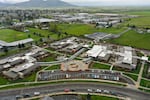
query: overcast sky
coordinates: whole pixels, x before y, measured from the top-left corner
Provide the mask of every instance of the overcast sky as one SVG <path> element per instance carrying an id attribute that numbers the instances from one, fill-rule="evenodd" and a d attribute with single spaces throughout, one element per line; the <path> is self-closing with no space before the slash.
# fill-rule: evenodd
<path id="1" fill-rule="evenodd" d="M 150 5 L 150 0 L 61 0 L 64 1 L 76 4 L 81 5 L 91 5 L 89 4 L 94 5 Z M 28 0 L 0 0 L 0 2 L 17 3 L 16 2 L 30 1 Z"/>

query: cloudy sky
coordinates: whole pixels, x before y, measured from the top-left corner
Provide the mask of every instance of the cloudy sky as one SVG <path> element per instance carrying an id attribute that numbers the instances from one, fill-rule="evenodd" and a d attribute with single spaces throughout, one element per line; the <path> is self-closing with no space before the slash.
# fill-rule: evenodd
<path id="1" fill-rule="evenodd" d="M 82 5 L 150 5 L 150 0 L 61 0 L 64 1 L 75 4 Z M 28 1 L 30 0 L 0 0 L 0 2 L 14 3 L 19 2 Z"/>

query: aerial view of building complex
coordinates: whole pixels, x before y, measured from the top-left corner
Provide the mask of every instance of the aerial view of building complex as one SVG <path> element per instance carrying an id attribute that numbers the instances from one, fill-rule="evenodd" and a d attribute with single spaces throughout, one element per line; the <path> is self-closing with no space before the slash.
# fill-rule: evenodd
<path id="1" fill-rule="evenodd" d="M 0 100 L 150 100 L 150 0 L 0 0 Z"/>

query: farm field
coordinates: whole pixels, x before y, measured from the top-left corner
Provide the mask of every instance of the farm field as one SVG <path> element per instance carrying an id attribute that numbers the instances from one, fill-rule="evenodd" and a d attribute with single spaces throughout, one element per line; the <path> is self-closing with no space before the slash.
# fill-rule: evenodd
<path id="1" fill-rule="evenodd" d="M 122 45 L 131 46 L 136 48 L 149 49 L 150 51 L 150 44 L 149 46 L 150 40 L 150 34 L 140 34 L 132 30 L 124 34 L 119 38 L 111 40 L 108 40 L 108 42 L 109 42 Z"/>

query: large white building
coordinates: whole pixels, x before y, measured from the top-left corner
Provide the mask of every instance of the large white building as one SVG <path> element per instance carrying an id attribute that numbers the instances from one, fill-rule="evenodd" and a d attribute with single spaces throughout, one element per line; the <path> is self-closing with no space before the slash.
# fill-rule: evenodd
<path id="1" fill-rule="evenodd" d="M 94 57 L 95 58 L 99 56 L 103 57 L 107 54 L 106 49 L 107 51 L 107 47 L 105 46 L 98 45 L 94 45 L 92 49 L 88 51 L 87 50 L 87 55 L 90 57 Z"/>
<path id="2" fill-rule="evenodd" d="M 137 59 L 133 57 L 136 56 L 136 52 L 131 48 L 133 47 L 120 47 L 118 52 L 117 50 L 116 50 L 112 48 L 113 49 L 109 49 L 109 46 L 98 45 L 94 45 L 92 49 L 87 51 L 88 58 L 89 57 L 95 58 L 99 60 L 108 61 L 111 56 L 109 55 L 115 55 L 115 65 L 119 67 L 121 67 L 132 70 L 133 69 L 135 69 L 137 65 Z"/>

